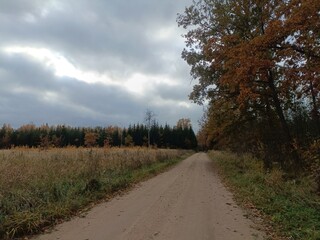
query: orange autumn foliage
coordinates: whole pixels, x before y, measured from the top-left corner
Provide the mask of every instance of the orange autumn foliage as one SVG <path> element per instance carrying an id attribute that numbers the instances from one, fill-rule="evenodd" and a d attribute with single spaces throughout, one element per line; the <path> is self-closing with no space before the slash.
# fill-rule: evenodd
<path id="1" fill-rule="evenodd" d="M 190 95 L 191 99 L 198 103 L 209 102 L 208 112 L 200 133 L 204 143 L 212 147 L 216 146 L 231 148 L 241 151 L 254 151 L 265 159 L 265 164 L 267 168 L 271 167 L 273 161 L 278 161 L 284 169 L 292 170 L 296 173 L 301 169 L 303 162 L 298 148 L 302 147 L 307 149 L 309 143 L 320 137 L 320 121 L 319 117 L 320 91 L 320 1 L 308 0 L 290 0 L 286 1 L 274 0 L 243 0 L 237 1 L 205 0 L 197 0 L 179 16 L 177 20 L 179 25 L 189 30 L 185 36 L 187 46 L 181 55 L 191 67 L 191 76 L 198 81 Z M 303 130 L 299 125 L 304 117 Z"/>

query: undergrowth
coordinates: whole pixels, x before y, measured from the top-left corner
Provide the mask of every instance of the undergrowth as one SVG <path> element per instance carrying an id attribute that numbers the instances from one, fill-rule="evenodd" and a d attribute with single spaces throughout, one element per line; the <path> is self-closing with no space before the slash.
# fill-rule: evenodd
<path id="1" fill-rule="evenodd" d="M 212 151 L 208 154 L 217 164 L 223 175 L 233 191 L 240 204 L 252 203 L 271 222 L 273 230 L 277 232 L 279 236 L 283 236 L 289 239 L 297 239 L 320 240 L 320 196 L 316 194 L 316 184 L 312 178 L 306 175 L 295 179 L 287 179 L 285 173 L 276 167 L 271 172 L 267 173 L 263 170 L 263 163 L 249 155 L 237 155 L 224 152 Z"/>
<path id="2" fill-rule="evenodd" d="M 137 148 L 119 149 L 101 149 L 67 148 L 63 149 L 41 150 L 37 149 L 26 149 L 4 150 L 0 151 L 0 239 L 10 239 L 29 234 L 34 234 L 40 231 L 45 227 L 50 226 L 64 219 L 69 218 L 95 201 L 106 198 L 106 196 L 123 189 L 145 178 L 160 172 L 169 166 L 176 163 L 191 152 L 179 150 L 169 150 Z"/>

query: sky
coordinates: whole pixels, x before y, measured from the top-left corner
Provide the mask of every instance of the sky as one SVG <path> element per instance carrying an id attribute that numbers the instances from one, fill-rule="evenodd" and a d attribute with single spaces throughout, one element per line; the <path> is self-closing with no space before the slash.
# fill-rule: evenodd
<path id="1" fill-rule="evenodd" d="M 188 97 L 195 82 L 191 79 L 189 66 L 181 59 L 181 53 L 185 45 L 182 35 L 185 31 L 178 27 L 176 21 L 177 13 L 182 13 L 186 7 L 190 5 L 191 0 L 69 0 L 0 0 L 0 125 L 7 123 L 16 128 L 24 124 L 32 123 L 38 125 L 46 124 L 53 125 L 63 124 L 78 127 L 111 126 L 126 127 L 130 124 L 143 123 L 147 109 L 154 112 L 159 123 L 174 126 L 179 118 L 190 118 L 194 129 L 198 129 L 198 121 L 202 115 L 203 108 L 191 102 Z"/>

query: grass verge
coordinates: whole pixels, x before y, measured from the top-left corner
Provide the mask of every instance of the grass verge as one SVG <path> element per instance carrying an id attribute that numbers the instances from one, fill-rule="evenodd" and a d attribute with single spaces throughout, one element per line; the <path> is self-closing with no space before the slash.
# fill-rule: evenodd
<path id="1" fill-rule="evenodd" d="M 76 214 L 98 200 L 104 199 L 119 191 L 127 188 L 140 181 L 163 171 L 191 154 L 190 151 L 135 148 L 131 149 L 82 149 L 71 148 L 67 149 L 55 149 L 43 151 L 36 149 L 20 149 L 4 151 L 0 151 L 0 239 L 11 239 L 39 232 L 46 227 L 53 225 Z"/>
<path id="2" fill-rule="evenodd" d="M 286 180 L 285 175 L 281 170 L 275 168 L 271 173 L 264 173 L 262 162 L 248 155 L 239 156 L 234 154 L 224 152 L 212 151 L 208 154 L 214 161 L 218 167 L 228 186 L 230 186 L 238 202 L 245 207 L 253 204 L 258 211 L 262 213 L 265 219 L 267 219 L 276 235 L 270 233 L 269 239 L 297 239 L 320 240 L 320 197 L 315 193 L 316 186 L 312 179 L 306 176 L 295 180 Z"/>

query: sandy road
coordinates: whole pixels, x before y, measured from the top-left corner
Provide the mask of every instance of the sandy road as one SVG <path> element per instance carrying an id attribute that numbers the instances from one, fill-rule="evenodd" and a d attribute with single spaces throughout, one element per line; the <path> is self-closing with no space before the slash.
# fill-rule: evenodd
<path id="1" fill-rule="evenodd" d="M 152 239 L 167 240 L 202 240 L 206 239 L 219 240 L 263 239 L 263 234 L 252 228 L 253 223 L 244 217 L 242 210 L 238 208 L 232 199 L 232 195 L 226 190 L 213 170 L 212 163 L 204 153 L 197 153 L 183 161 L 171 170 L 141 184 L 127 194 L 96 206 L 84 218 L 77 218 L 57 226 L 51 233 L 36 237 L 37 240 L 144 240 Z"/>

